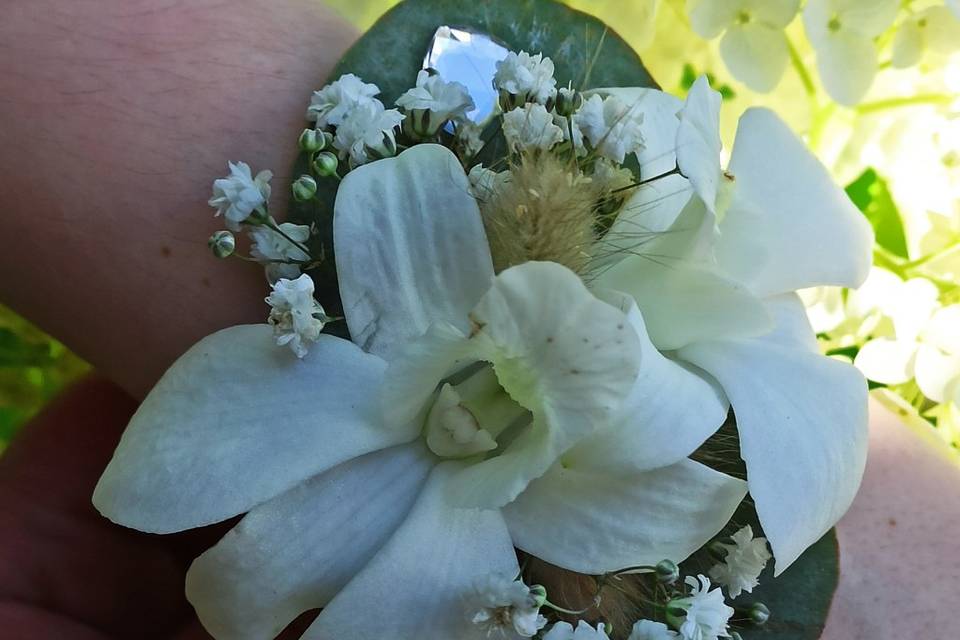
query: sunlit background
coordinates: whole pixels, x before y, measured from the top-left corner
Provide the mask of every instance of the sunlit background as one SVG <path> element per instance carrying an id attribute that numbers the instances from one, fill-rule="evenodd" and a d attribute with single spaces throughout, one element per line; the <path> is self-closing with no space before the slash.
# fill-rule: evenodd
<path id="1" fill-rule="evenodd" d="M 934 436 L 956 452 L 960 444 L 960 98 L 960 0 L 844 0 L 807 0 L 796 13 L 797 0 L 567 0 L 567 4 L 598 16 L 622 35 L 639 53 L 663 89 L 683 96 L 695 78 L 705 72 L 725 97 L 722 132 L 728 149 L 741 111 L 752 105 L 766 105 L 776 110 L 807 141 L 874 226 L 876 232 L 875 267 L 866 285 L 856 292 L 827 288 L 804 292 L 813 323 L 826 353 L 851 360 L 871 379 L 872 393 L 917 429 Z M 60 388 L 85 370 L 85 365 L 63 347 L 0 306 L 0 446 Z M 363 30 L 398 0 L 326 0 L 327 4 Z"/>

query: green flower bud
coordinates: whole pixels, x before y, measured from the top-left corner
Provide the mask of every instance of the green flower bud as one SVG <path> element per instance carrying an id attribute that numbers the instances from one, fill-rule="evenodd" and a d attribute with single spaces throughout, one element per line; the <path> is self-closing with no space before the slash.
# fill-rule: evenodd
<path id="1" fill-rule="evenodd" d="M 752 623 L 757 626 L 762 626 L 769 620 L 771 613 L 767 606 L 760 602 L 755 602 L 748 610 L 747 614 Z"/>
<path id="2" fill-rule="evenodd" d="M 323 151 L 318 154 L 313 163 L 314 172 L 318 175 L 324 177 L 329 177 L 337 174 L 338 164 L 338 160 L 336 155 L 328 151 Z"/>
<path id="3" fill-rule="evenodd" d="M 236 246 L 235 236 L 230 231 L 223 230 L 213 233 L 208 240 L 208 246 L 217 258 L 226 258 L 234 253 Z"/>
<path id="4" fill-rule="evenodd" d="M 583 97 L 581 93 L 571 88 L 560 88 L 556 97 L 555 110 L 558 115 L 565 117 L 569 117 L 581 107 L 583 102 Z"/>
<path id="5" fill-rule="evenodd" d="M 541 607 L 546 602 L 547 596 L 546 588 L 542 585 L 537 584 L 529 587 L 531 597 L 533 597 L 537 608 Z"/>
<path id="6" fill-rule="evenodd" d="M 314 153 L 323 150 L 327 145 L 327 141 L 324 132 L 313 129 L 305 129 L 301 134 L 298 141 L 299 146 L 302 151 L 309 153 Z"/>
<path id="7" fill-rule="evenodd" d="M 304 202 L 308 201 L 314 197 L 317 191 L 318 186 L 315 179 L 308 175 L 301 175 L 292 185 L 292 190 L 293 198 L 298 202 Z"/>
<path id="8" fill-rule="evenodd" d="M 674 562 L 664 559 L 655 566 L 655 572 L 657 579 L 661 584 L 668 585 L 673 584 L 679 580 L 680 574 L 679 568 Z"/>

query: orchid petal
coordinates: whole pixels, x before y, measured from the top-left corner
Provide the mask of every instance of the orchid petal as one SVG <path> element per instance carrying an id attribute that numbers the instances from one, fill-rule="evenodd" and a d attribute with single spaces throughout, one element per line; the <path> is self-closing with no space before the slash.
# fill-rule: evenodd
<path id="1" fill-rule="evenodd" d="M 735 3 L 713 0 L 687 0 L 686 9 L 689 16 L 692 29 L 703 38 L 710 39 L 717 37 L 729 26 L 735 22 L 739 8 Z"/>
<path id="2" fill-rule="evenodd" d="M 750 491 L 762 526 L 776 557 L 777 576 L 835 524 L 851 503 L 862 479 L 867 450 L 867 387 L 861 374 L 852 366 L 824 356 L 760 339 L 695 344 L 681 350 L 677 355 L 701 367 L 717 379 L 733 404 Z"/>
<path id="3" fill-rule="evenodd" d="M 381 428 L 378 403 L 371 401 L 380 385 L 386 363 L 344 340 L 322 335 L 302 361 L 275 345 L 269 325 L 246 325 L 226 329 L 201 340 L 175 362 L 140 405 L 94 492 L 93 502 L 103 515 L 120 524 L 153 533 L 167 533 L 201 526 L 228 519 L 290 489 L 298 483 L 354 457 L 412 439 L 417 434 L 404 430 L 388 430 Z"/>
<path id="4" fill-rule="evenodd" d="M 586 437 L 561 457 L 566 468 L 573 466 L 583 470 L 605 473 L 627 474 L 650 470 L 676 463 L 693 453 L 720 427 L 727 418 L 729 403 L 717 384 L 705 373 L 664 357 L 650 341 L 640 313 L 632 299 L 616 292 L 605 292 L 599 295 L 624 311 L 641 341 L 641 370 L 621 411 L 621 418 L 610 427 Z"/>
<path id="5" fill-rule="evenodd" d="M 186 576 L 186 594 L 207 631 L 216 638 L 235 640 L 256 640 L 275 637 L 302 612 L 325 606 L 376 553 L 404 521 L 436 460 L 418 444 L 411 444 L 374 453 L 346 462 L 297 486 L 278 497 L 251 510 L 219 543 L 195 560 Z"/>
<path id="6" fill-rule="evenodd" d="M 722 174 L 720 163 L 721 141 L 719 131 L 719 115 L 722 98 L 719 93 L 710 88 L 709 83 L 705 76 L 700 76 L 694 83 L 678 116 L 679 120 L 676 142 L 677 163 L 681 174 L 689 180 L 695 191 L 712 215 L 717 215 L 716 207 Z"/>
<path id="7" fill-rule="evenodd" d="M 465 620 L 463 600 L 476 580 L 489 574 L 517 575 L 519 570 L 512 542 L 502 517 L 497 510 L 462 509 L 451 506 L 445 499 L 445 487 L 451 476 L 462 464 L 447 462 L 436 467 L 406 520 L 387 543 L 330 603 L 302 636 L 302 640 L 382 640 L 386 638 L 428 640 L 483 640 L 486 632 Z"/>
<path id="8" fill-rule="evenodd" d="M 413 147 L 396 157 L 374 162 L 351 171 L 340 185 L 335 205 L 334 230 L 337 269 L 347 324 L 354 341 L 373 354 L 383 355 L 409 338 L 421 335 L 432 322 L 447 321 L 466 329 L 466 314 L 489 286 L 493 267 L 478 205 L 470 193 L 469 181 L 456 157 L 443 146 L 427 144 Z"/>
<path id="9" fill-rule="evenodd" d="M 552 564 L 580 573 L 599 574 L 638 564 L 655 564 L 666 557 L 679 562 L 701 547 L 726 526 L 746 493 L 746 483 L 690 460 L 683 460 L 672 465 L 650 471 L 622 475 L 562 462 L 534 482 L 512 503 L 502 509 L 514 543 L 521 549 Z"/>
<path id="10" fill-rule="evenodd" d="M 557 457 L 589 433 L 612 422 L 638 375 L 641 354 L 639 340 L 621 311 L 596 298 L 573 272 L 552 262 L 530 262 L 503 271 L 470 315 L 474 326 L 471 338 L 477 358 L 491 363 L 501 383 L 514 400 L 533 413 L 533 423 L 497 457 L 472 465 L 451 479 L 451 497 L 457 504 L 494 508 L 513 500 L 529 481 L 545 472 Z"/>
<path id="11" fill-rule="evenodd" d="M 652 240 L 636 255 L 630 255 L 600 274 L 595 285 L 598 289 L 609 289 L 627 293 L 634 298 L 642 314 L 651 340 L 660 350 L 672 350 L 700 340 L 723 337 L 746 337 L 763 334 L 774 326 L 761 300 L 756 297 L 742 284 L 717 273 L 710 261 L 710 245 L 714 239 L 712 216 L 708 216 L 701 200 L 692 198 L 670 230 Z"/>
<path id="12" fill-rule="evenodd" d="M 730 276 L 745 283 L 758 295 L 767 296 L 820 285 L 858 286 L 867 277 L 872 257 L 873 234 L 869 224 L 841 189 L 835 185 L 827 170 L 773 112 L 762 108 L 751 108 L 741 118 L 728 170 L 736 177 L 733 199 L 722 223 L 716 250 L 718 263 Z"/>

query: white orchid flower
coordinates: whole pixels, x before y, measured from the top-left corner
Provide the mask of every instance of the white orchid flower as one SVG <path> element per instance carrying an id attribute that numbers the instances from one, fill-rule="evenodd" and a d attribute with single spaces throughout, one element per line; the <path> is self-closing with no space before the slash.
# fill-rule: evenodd
<path id="1" fill-rule="evenodd" d="M 866 384 L 854 367 L 820 355 L 796 290 L 817 285 L 858 286 L 868 275 L 873 238 L 869 225 L 813 155 L 771 111 L 754 108 L 742 116 L 725 179 L 731 185 L 727 204 L 714 217 L 699 195 L 713 193 L 709 183 L 721 172 L 714 141 L 718 121 L 702 132 L 703 145 L 690 145 L 711 155 L 695 165 L 711 169 L 659 181 L 639 189 L 611 230 L 611 243 L 629 257 L 603 264 L 594 286 L 624 292 L 639 309 L 652 343 L 686 371 L 702 371 L 702 379 L 719 382 L 735 413 L 750 492 L 775 557 L 778 575 L 837 521 L 852 501 L 862 476 L 866 450 Z M 715 102 L 702 91 L 691 92 L 689 101 L 700 100 L 708 104 L 686 105 L 657 91 L 633 88 L 599 90 L 645 107 L 647 147 L 640 156 L 641 176 L 655 176 L 677 165 L 683 155 L 679 112 L 706 114 Z M 691 415 L 687 427 L 675 431 L 705 440 L 718 425 Z M 623 445 L 608 454 L 607 465 L 644 454 Z M 580 442 L 567 457 L 589 444 Z M 693 391 L 687 402 L 698 401 Z"/>
<path id="2" fill-rule="evenodd" d="M 878 68 L 877 51 L 874 39 L 893 24 L 901 3 L 897 0 L 874 0 L 870 2 L 859 0 L 809 0 L 803 10 L 803 20 L 807 36 L 817 53 L 817 65 L 823 85 L 832 98 L 843 105 L 853 106 L 862 99 L 872 84 Z"/>
<path id="3" fill-rule="evenodd" d="M 960 16 L 954 16 L 946 6 L 932 6 L 909 16 L 898 29 L 893 42 L 892 51 L 892 66 L 900 68 L 910 67 L 920 62 L 927 51 L 945 55 L 952 53 L 960 48 Z"/>
<path id="4" fill-rule="evenodd" d="M 800 0 L 687 0 L 687 9 L 693 30 L 704 38 L 713 39 L 723 34 L 719 48 L 723 61 L 734 76 L 756 91 L 767 92 L 775 88 L 789 62 L 789 46 L 784 30 L 795 17 L 800 5 Z"/>
<path id="5" fill-rule="evenodd" d="M 168 533 L 246 515 L 219 543 L 196 560 L 187 577 L 187 596 L 214 637 L 235 640 L 270 638 L 306 609 L 324 608 L 304 639 L 481 640 L 484 631 L 468 621 L 463 599 L 482 575 L 518 575 L 515 546 L 570 570 L 597 573 L 689 555 L 722 530 L 746 493 L 746 483 L 688 459 L 705 437 L 727 415 L 727 400 L 712 382 L 660 354 L 650 341 L 638 312 L 612 293 L 617 307 L 595 297 L 573 273 L 554 263 L 525 263 L 495 276 L 480 214 L 464 171 L 451 151 L 436 145 L 419 145 L 395 157 L 359 167 L 342 180 L 335 207 L 334 236 L 344 314 L 355 343 L 322 334 L 301 361 L 270 343 L 270 326 L 257 325 L 229 328 L 200 341 L 171 367 L 136 413 L 94 495 L 95 505 L 113 521 L 145 531 Z M 618 455 L 625 437 L 639 456 Z"/>

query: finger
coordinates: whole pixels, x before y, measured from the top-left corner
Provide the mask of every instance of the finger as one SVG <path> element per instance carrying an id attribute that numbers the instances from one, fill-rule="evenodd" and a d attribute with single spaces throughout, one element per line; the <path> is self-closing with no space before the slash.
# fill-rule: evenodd
<path id="1" fill-rule="evenodd" d="M 300 0 L 249 0 L 158 3 L 152 0 L 16 0 L 5 3 L 0 28 L 0 121 L 17 124 L 0 128 L 0 171 L 4 184 L 4 236 L 9 239 L 0 255 L 0 298 L 59 338 L 128 391 L 140 397 L 175 358 L 200 337 L 225 326 L 265 319 L 265 281 L 257 266 L 217 263 L 204 244 L 208 234 L 220 225 L 206 203 L 213 179 L 226 173 L 226 160 L 245 160 L 257 169 L 271 167 L 277 174 L 273 208 L 280 213 L 308 100 L 354 35 L 320 3 Z"/>
<path id="2" fill-rule="evenodd" d="M 31 638 L 54 637 L 68 639 L 88 637 L 98 631 L 112 638 L 160 639 L 169 637 L 194 615 L 182 593 L 186 561 L 165 537 L 145 535 L 110 524 L 95 511 L 90 501 L 93 488 L 136 404 L 115 386 L 99 378 L 90 378 L 74 386 L 31 422 L 0 459 L 0 600 L 4 622 L 2 636 L 16 633 Z M 64 635 L 56 636 L 55 629 L 63 629 Z"/>
<path id="3" fill-rule="evenodd" d="M 906 426 L 897 416 L 875 403 L 871 408 L 870 454 L 862 487 L 851 509 L 838 525 L 841 569 L 839 586 L 834 598 L 823 640 L 876 640 L 882 638 L 903 638 L 943 637 L 943 629 L 954 628 L 954 610 L 944 604 L 954 597 L 947 592 L 960 583 L 960 556 L 956 551 L 955 533 L 960 530 L 960 463 L 941 443 L 933 441 L 929 427 L 921 425 L 921 430 Z"/>

